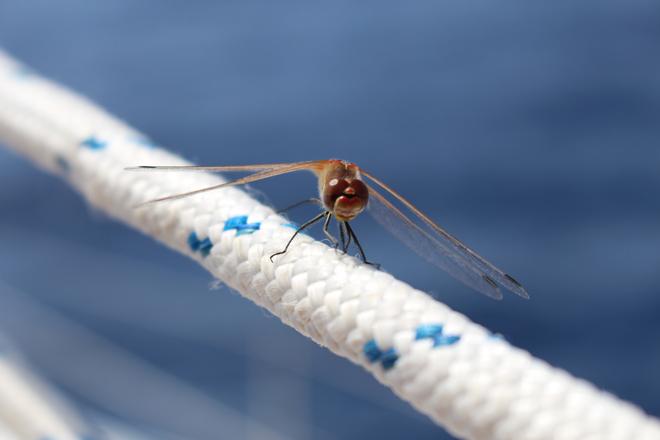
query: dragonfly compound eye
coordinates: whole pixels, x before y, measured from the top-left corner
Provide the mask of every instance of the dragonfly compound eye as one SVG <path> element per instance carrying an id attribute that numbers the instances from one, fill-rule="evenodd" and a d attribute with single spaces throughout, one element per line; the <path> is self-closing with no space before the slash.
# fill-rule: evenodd
<path id="1" fill-rule="evenodd" d="M 331 207 L 334 214 L 339 220 L 347 221 L 352 219 L 364 210 L 367 204 L 368 198 L 368 190 L 365 184 L 358 179 L 354 179 L 350 181 L 344 180 L 338 180 L 335 185 L 331 185 L 335 179 L 332 179 L 328 185 L 327 197 L 326 206 Z"/>
<path id="2" fill-rule="evenodd" d="M 345 196 L 351 193 L 356 197 L 366 202 L 368 200 L 369 192 L 367 187 L 361 180 L 354 179 L 350 183 L 348 188 L 344 192 Z"/>
<path id="3" fill-rule="evenodd" d="M 332 178 L 327 184 L 323 196 L 323 201 L 326 207 L 330 208 L 334 207 L 336 201 L 339 197 L 343 195 L 345 190 L 349 187 L 349 182 L 345 179 L 336 178 Z"/>

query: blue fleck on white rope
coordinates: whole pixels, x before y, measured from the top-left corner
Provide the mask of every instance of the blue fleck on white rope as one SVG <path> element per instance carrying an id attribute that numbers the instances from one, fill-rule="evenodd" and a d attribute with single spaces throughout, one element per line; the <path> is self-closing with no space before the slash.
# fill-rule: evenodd
<path id="1" fill-rule="evenodd" d="M 415 339 L 418 340 L 429 339 L 433 341 L 433 347 L 439 347 L 451 345 L 457 343 L 460 339 L 460 335 L 448 335 L 443 333 L 443 325 L 439 324 L 430 324 L 428 325 L 419 326 L 416 331 Z"/>
<path id="2" fill-rule="evenodd" d="M 205 257 L 209 254 L 213 244 L 208 237 L 200 240 L 197 235 L 194 231 L 189 234 L 188 243 L 190 247 L 193 252 L 200 252 L 201 255 Z"/>
<path id="3" fill-rule="evenodd" d="M 202 173 L 127 173 L 123 168 L 141 164 L 188 165 L 185 160 L 153 145 L 145 136 L 80 97 L 35 75 L 17 75 L 23 67 L 0 52 L 0 140 L 48 171 L 63 175 L 94 206 L 115 218 L 129 224 L 174 249 L 191 256 L 222 281 L 313 340 L 370 371 L 383 384 L 458 437 L 475 440 L 660 440 L 660 423 L 637 408 L 536 359 L 420 291 L 386 273 L 365 264 L 301 233 L 286 253 L 270 261 L 270 256 L 283 249 L 296 226 L 236 188 L 227 188 L 136 210 L 133 206 L 161 196 L 193 190 L 224 182 L 219 176 Z"/>
<path id="4" fill-rule="evenodd" d="M 260 226 L 260 222 L 248 223 L 247 221 L 248 217 L 247 215 L 235 216 L 226 220 L 223 229 L 225 231 L 236 230 L 236 236 L 253 233 L 259 230 Z M 192 231 L 188 238 L 188 245 L 193 252 L 199 252 L 204 257 L 208 256 L 213 246 L 213 244 L 209 238 L 200 239 L 195 231 Z"/>
<path id="5" fill-rule="evenodd" d="M 443 326 L 440 324 L 428 324 L 417 327 L 415 334 L 415 340 L 419 340 L 430 339 L 434 348 L 452 345 L 456 343 L 460 340 L 460 335 L 447 335 L 443 333 Z M 370 363 L 380 362 L 384 370 L 388 370 L 394 367 L 399 357 L 395 348 L 392 347 L 382 350 L 373 338 L 365 343 L 363 350 L 366 357 Z"/>
<path id="6" fill-rule="evenodd" d="M 230 217 L 225 223 L 224 228 L 225 231 L 236 230 L 236 236 L 253 233 L 260 229 L 260 222 L 249 223 L 247 222 L 248 216 L 246 215 Z"/>
<path id="7" fill-rule="evenodd" d="M 95 136 L 89 136 L 81 142 L 81 145 L 88 148 L 92 150 L 100 150 L 108 146 L 108 142 L 100 139 Z"/>

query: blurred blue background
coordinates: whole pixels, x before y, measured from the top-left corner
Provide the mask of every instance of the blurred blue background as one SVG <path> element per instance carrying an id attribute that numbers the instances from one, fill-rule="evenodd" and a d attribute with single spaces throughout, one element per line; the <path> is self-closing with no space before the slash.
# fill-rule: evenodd
<path id="1" fill-rule="evenodd" d="M 86 95 L 169 148 L 200 164 L 243 164 L 338 157 L 354 161 L 392 185 L 461 239 L 524 282 L 532 297 L 528 302 L 509 295 L 499 303 L 475 293 L 417 258 L 366 217 L 354 225 L 371 258 L 393 273 L 545 360 L 660 415 L 660 3 L 650 0 L 559 2 L 426 1 L 406 2 L 200 1 L 196 2 L 0 0 L 0 46 L 42 73 Z M 153 437 L 263 439 L 452 438 L 356 367 L 312 343 L 227 288 L 213 289 L 211 276 L 190 261 L 89 209 L 65 184 L 0 149 L 0 328 L 14 339 L 37 368 L 73 398 L 84 411 L 100 412 L 153 433 Z M 254 186 L 270 204 L 281 207 L 315 194 L 315 183 L 309 175 L 282 177 Z M 299 222 L 312 213 L 303 209 L 290 215 Z"/>

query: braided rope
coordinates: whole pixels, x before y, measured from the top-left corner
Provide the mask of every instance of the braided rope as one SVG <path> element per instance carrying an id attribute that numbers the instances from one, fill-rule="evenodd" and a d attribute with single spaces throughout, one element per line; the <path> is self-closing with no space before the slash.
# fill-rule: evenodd
<path id="1" fill-rule="evenodd" d="M 218 176 L 193 173 L 129 173 L 122 169 L 139 164 L 185 165 L 189 163 L 158 147 L 139 133 L 85 100 L 38 76 L 0 53 L 0 139 L 44 168 L 65 178 L 94 206 L 196 260 L 218 278 L 314 341 L 369 370 L 377 379 L 456 436 L 477 440 L 588 440 L 660 440 L 660 423 L 636 408 L 521 351 L 418 290 L 306 236 L 301 236 L 285 255 L 271 262 L 269 256 L 281 249 L 293 232 L 288 221 L 234 187 L 139 209 L 134 205 L 160 196 L 191 190 L 224 181 Z"/>

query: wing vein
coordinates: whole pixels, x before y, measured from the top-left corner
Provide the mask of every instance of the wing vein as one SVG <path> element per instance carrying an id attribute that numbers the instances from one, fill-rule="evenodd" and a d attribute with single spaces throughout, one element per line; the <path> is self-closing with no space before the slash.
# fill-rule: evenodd
<path id="1" fill-rule="evenodd" d="M 412 213 L 414 218 L 418 219 L 429 231 L 421 230 L 427 238 L 433 238 L 433 242 L 437 244 L 441 242 L 444 251 L 451 250 L 453 254 L 460 256 L 461 260 L 480 273 L 511 291 L 524 298 L 529 297 L 526 291 L 522 285 L 512 277 L 496 267 L 435 223 L 425 214 L 418 209 L 409 201 L 386 184 L 369 173 L 361 170 L 362 174 L 393 197 L 402 204 Z M 406 222 L 414 225 L 421 229 L 416 223 L 409 218 L 393 205 L 387 201 L 389 209 L 394 211 L 398 215 L 406 219 Z M 384 200 L 384 197 L 377 192 L 372 187 L 372 191 L 379 196 Z"/>
<path id="2" fill-rule="evenodd" d="M 297 171 L 306 170 L 314 171 L 321 161 L 312 161 L 308 162 L 300 162 L 288 164 L 282 164 L 276 168 L 263 170 L 241 178 L 215 185 L 191 191 L 166 196 L 147 201 L 138 205 L 138 207 L 144 206 L 160 202 L 176 200 L 206 192 L 222 188 L 256 182 L 268 178 Z"/>

